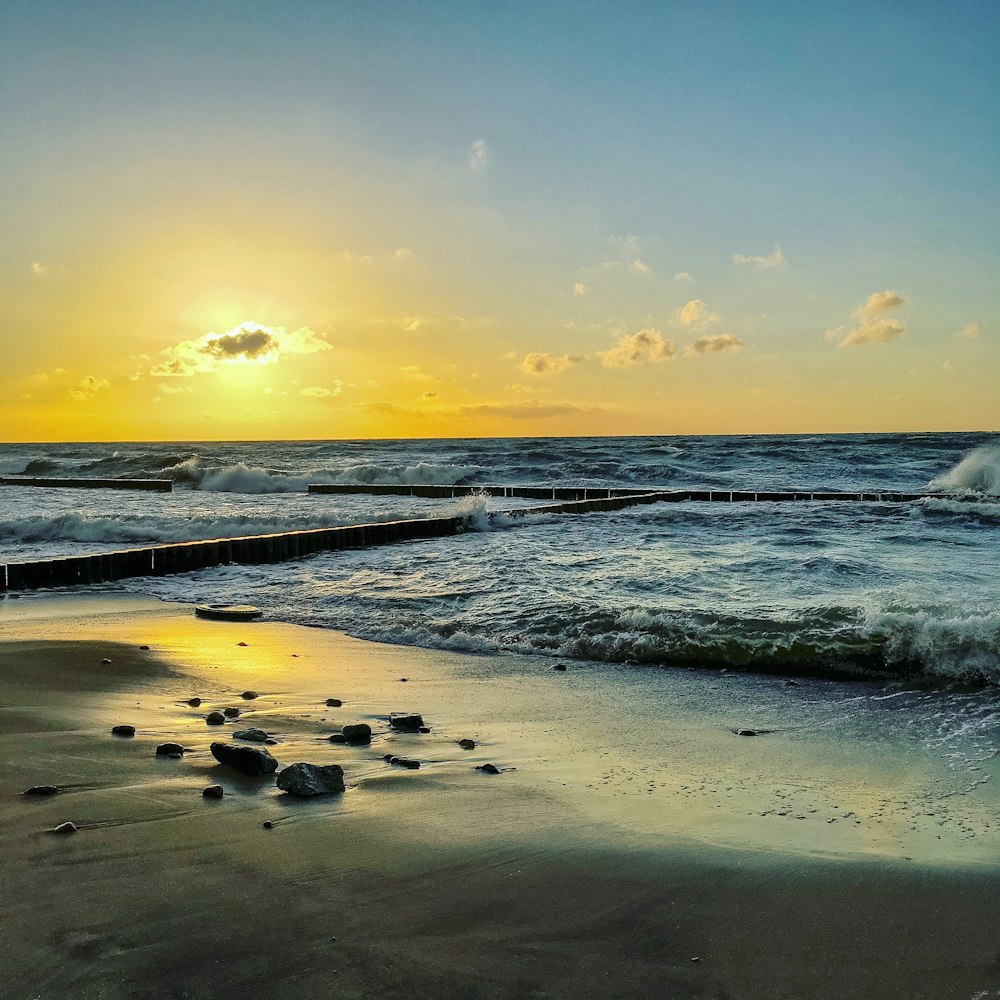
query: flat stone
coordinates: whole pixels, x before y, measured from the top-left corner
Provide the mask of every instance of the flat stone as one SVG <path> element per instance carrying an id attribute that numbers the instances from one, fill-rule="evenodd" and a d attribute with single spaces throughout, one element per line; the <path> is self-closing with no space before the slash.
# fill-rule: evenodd
<path id="1" fill-rule="evenodd" d="M 157 746 L 155 753 L 158 756 L 182 756 L 184 752 L 184 747 L 176 742 L 166 742 Z"/>
<path id="2" fill-rule="evenodd" d="M 241 713 L 239 708 L 233 707 L 228 707 L 223 710 L 224 716 L 228 718 L 234 718 L 238 717 Z"/>
<path id="3" fill-rule="evenodd" d="M 279 764 L 267 750 L 221 742 L 212 742 L 210 749 L 212 754 L 220 763 L 233 768 L 243 774 L 252 777 L 270 774 L 277 770 Z"/>
<path id="4" fill-rule="evenodd" d="M 457 741 L 458 744 L 462 749 L 469 750 L 475 749 L 476 745 L 475 741 L 471 739 L 465 738 Z"/>
<path id="5" fill-rule="evenodd" d="M 348 742 L 342 733 L 334 733 L 329 736 L 329 742 L 337 744 L 343 744 Z"/>
<path id="6" fill-rule="evenodd" d="M 202 793 L 204 798 L 217 799 L 221 799 L 224 795 L 224 789 L 222 785 L 214 784 L 204 788 Z"/>
<path id="7" fill-rule="evenodd" d="M 247 690 L 242 693 L 242 698 L 245 700 L 253 700 L 259 697 L 258 692 L 251 690 Z"/>
<path id="8" fill-rule="evenodd" d="M 213 711 L 208 714 L 205 718 L 206 724 L 211 725 L 221 725 L 225 723 L 226 717 L 223 712 Z"/>
<path id="9" fill-rule="evenodd" d="M 25 790 L 22 794 L 32 796 L 51 796 L 57 794 L 59 790 L 57 786 L 45 784 L 33 786 Z"/>
<path id="10" fill-rule="evenodd" d="M 145 645 L 140 645 L 138 648 L 143 651 L 149 651 L 151 646 L 143 644 Z"/>
<path id="11" fill-rule="evenodd" d="M 392 728 L 401 731 L 417 732 L 424 724 L 421 715 L 413 713 L 394 712 L 390 713 L 389 724 Z"/>
<path id="12" fill-rule="evenodd" d="M 500 769 L 491 763 L 486 763 L 475 767 L 475 769 L 491 775 L 495 775 L 500 773 Z"/>
<path id="13" fill-rule="evenodd" d="M 371 742 L 372 729 L 367 723 L 347 724 L 342 729 L 342 735 L 347 743 L 367 744 Z"/>
<path id="14" fill-rule="evenodd" d="M 130 725 L 117 725 L 113 727 L 111 731 L 113 735 L 125 737 L 133 737 L 136 731 L 134 726 Z"/>
<path id="15" fill-rule="evenodd" d="M 70 834 L 78 831 L 78 827 L 73 822 L 67 821 L 56 826 L 51 832 L 55 834 Z"/>
<path id="16" fill-rule="evenodd" d="M 341 707 L 343 704 L 342 700 L 337 698 L 328 698 L 325 703 L 327 707 Z"/>
<path id="17" fill-rule="evenodd" d="M 268 734 L 264 731 L 258 728 L 249 728 L 245 730 L 237 731 L 232 734 L 234 739 L 238 739 L 253 742 L 262 743 L 266 743 L 269 738 Z"/>
<path id="18" fill-rule="evenodd" d="M 766 729 L 738 728 L 731 730 L 735 735 L 742 736 L 753 736 L 767 734 L 773 731 L 772 730 Z"/>
<path id="19" fill-rule="evenodd" d="M 420 769 L 420 764 L 419 760 L 396 756 L 392 756 L 389 761 L 390 764 L 410 769 Z"/>
<path id="20" fill-rule="evenodd" d="M 305 763 L 295 763 L 283 769 L 276 777 L 277 787 L 289 794 L 301 797 L 310 797 L 343 792 L 345 788 L 342 767 L 336 764 L 322 766 Z"/>

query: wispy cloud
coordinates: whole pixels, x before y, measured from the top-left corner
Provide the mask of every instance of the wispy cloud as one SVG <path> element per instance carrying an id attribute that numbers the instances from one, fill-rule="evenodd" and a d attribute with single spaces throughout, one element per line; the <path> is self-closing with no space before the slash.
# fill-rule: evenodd
<path id="1" fill-rule="evenodd" d="M 299 394 L 304 397 L 321 398 L 329 398 L 341 395 L 344 384 L 342 380 L 334 380 L 329 387 L 325 386 L 313 386 L 302 388 Z"/>
<path id="2" fill-rule="evenodd" d="M 587 295 L 590 291 L 590 287 L 582 282 L 576 282 L 573 287 L 573 294 L 577 296 L 582 296 Z"/>
<path id="3" fill-rule="evenodd" d="M 858 318 L 877 316 L 909 303 L 909 299 L 904 295 L 892 289 L 888 289 L 883 291 L 872 293 L 863 304 L 856 308 L 851 314 Z"/>
<path id="4" fill-rule="evenodd" d="M 754 255 L 732 254 L 732 264 L 739 266 L 747 266 L 762 269 L 772 269 L 779 268 L 786 264 L 786 258 L 780 246 L 775 244 L 773 252 L 768 255 Z"/>
<path id="5" fill-rule="evenodd" d="M 101 392 L 105 391 L 111 386 L 107 379 L 90 376 L 86 376 L 74 386 L 69 389 L 69 395 L 75 400 L 79 402 L 86 401 Z"/>
<path id="6" fill-rule="evenodd" d="M 630 335 L 621 335 L 614 346 L 606 351 L 596 353 L 603 367 L 610 368 L 623 367 L 640 363 L 659 363 L 672 357 L 676 353 L 673 341 L 664 339 L 660 331 L 653 328 L 647 328 Z"/>
<path id="7" fill-rule="evenodd" d="M 687 302 L 678 312 L 678 318 L 682 326 L 698 331 L 704 329 L 720 320 L 720 316 L 710 311 L 704 302 L 700 299 L 695 299 Z"/>
<path id="8" fill-rule="evenodd" d="M 188 377 L 201 373 L 211 372 L 230 364 L 263 364 L 274 363 L 284 356 L 310 354 L 330 349 L 332 345 L 305 326 L 289 333 L 283 327 L 269 328 L 249 321 L 224 334 L 210 333 L 195 340 L 184 341 L 160 351 L 160 360 L 156 360 L 142 373 L 158 377 Z"/>
<path id="9" fill-rule="evenodd" d="M 982 333 L 982 324 L 978 322 L 970 322 L 960 329 L 954 332 L 953 336 L 964 339 L 973 340 L 978 339 Z"/>
<path id="10" fill-rule="evenodd" d="M 685 348 L 685 357 L 693 357 L 709 353 L 715 353 L 732 350 L 739 350 L 745 346 L 744 341 L 730 333 L 723 333 L 716 335 L 706 335 L 699 338 Z"/>
<path id="11" fill-rule="evenodd" d="M 693 280 L 689 272 L 682 271 L 678 272 L 674 275 L 674 281 L 685 282 L 689 282 Z"/>
<path id="12" fill-rule="evenodd" d="M 405 380 L 415 382 L 430 382 L 435 381 L 434 377 L 424 372 L 420 366 L 414 365 L 408 365 L 400 368 L 399 370 Z"/>
<path id="13" fill-rule="evenodd" d="M 470 168 L 477 171 L 484 169 L 489 165 L 490 159 L 490 154 L 484 139 L 480 138 L 470 143 L 468 160 Z"/>
<path id="14" fill-rule="evenodd" d="M 600 408 L 566 403 L 544 403 L 536 401 L 521 403 L 486 403 L 459 407 L 456 412 L 461 416 L 490 416 L 518 420 L 541 419 L 576 414 L 602 412 Z"/>
<path id="15" fill-rule="evenodd" d="M 530 352 L 520 363 L 519 368 L 528 375 L 542 375 L 558 373 L 566 370 L 574 363 L 582 359 L 566 355 L 556 356 L 543 352 Z"/>
<path id="16" fill-rule="evenodd" d="M 845 333 L 843 324 L 824 331 L 824 337 L 831 342 L 839 340 L 839 347 L 846 348 L 871 343 L 884 343 L 903 336 L 906 330 L 905 324 L 900 319 L 886 314 L 907 304 L 911 301 L 904 295 L 892 289 L 871 293 L 867 299 L 851 313 L 858 324 Z"/>

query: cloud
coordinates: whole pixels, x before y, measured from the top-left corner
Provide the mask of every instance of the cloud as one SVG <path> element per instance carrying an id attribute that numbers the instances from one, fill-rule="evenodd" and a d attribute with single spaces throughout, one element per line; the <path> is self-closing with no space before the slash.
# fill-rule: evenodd
<path id="1" fill-rule="evenodd" d="M 678 318 L 683 326 L 697 330 L 703 329 L 720 320 L 720 316 L 710 311 L 701 299 L 694 299 L 686 303 L 678 312 Z"/>
<path id="2" fill-rule="evenodd" d="M 434 381 L 434 378 L 423 371 L 420 366 L 412 365 L 400 367 L 399 371 L 407 381 L 426 382 Z"/>
<path id="3" fill-rule="evenodd" d="M 97 378 L 93 376 L 86 376 L 78 383 L 69 389 L 70 396 L 75 400 L 80 402 L 88 400 L 100 392 L 105 391 L 110 387 L 109 380 L 102 378 Z"/>
<path id="4" fill-rule="evenodd" d="M 532 352 L 526 355 L 518 367 L 524 372 L 531 375 L 541 375 L 558 373 L 566 370 L 580 358 L 572 358 L 568 355 L 554 356 L 547 353 Z"/>
<path id="5" fill-rule="evenodd" d="M 301 389 L 299 394 L 304 397 L 323 398 L 335 397 L 341 395 L 342 389 L 344 384 L 342 380 L 333 380 L 332 387 L 314 386 L 306 387 Z"/>
<path id="6" fill-rule="evenodd" d="M 480 138 L 472 142 L 469 148 L 469 166 L 474 170 L 481 170 L 488 166 L 490 161 L 488 148 L 485 140 Z"/>
<path id="7" fill-rule="evenodd" d="M 672 341 L 664 339 L 661 333 L 656 329 L 648 328 L 631 335 L 621 335 L 615 345 L 607 351 L 596 353 L 604 368 L 623 367 L 642 362 L 658 363 L 671 358 L 675 353 L 675 347 Z"/>
<path id="8" fill-rule="evenodd" d="M 745 346 L 743 341 L 729 332 L 716 335 L 707 335 L 701 337 L 685 348 L 685 357 L 694 357 L 708 353 L 716 353 L 731 350 L 739 350 Z"/>
<path id="9" fill-rule="evenodd" d="M 780 246 L 775 244 L 773 252 L 769 255 L 754 255 L 732 254 L 732 261 L 734 265 L 755 267 L 761 269 L 773 269 L 781 267 L 786 264 L 786 258 Z"/>
<path id="10" fill-rule="evenodd" d="M 517 420 L 541 419 L 566 415 L 603 412 L 599 407 L 584 407 L 573 404 L 546 404 L 534 401 L 523 403 L 492 403 L 462 406 L 458 408 L 457 414 L 461 416 L 491 416 Z"/>
<path id="11" fill-rule="evenodd" d="M 37 276 L 47 276 L 50 272 L 50 267 L 47 265 L 39 261 L 31 261 L 30 268 L 33 274 Z"/>
<path id="12" fill-rule="evenodd" d="M 308 328 L 303 327 L 290 333 L 281 327 L 269 328 L 249 321 L 224 334 L 210 333 L 196 340 L 183 341 L 160 352 L 160 359 L 149 365 L 144 373 L 157 377 L 189 377 L 199 373 L 212 372 L 225 365 L 254 363 L 264 364 L 277 362 L 283 356 L 308 354 L 331 349 L 331 345 Z"/>
<path id="13" fill-rule="evenodd" d="M 674 280 L 682 282 L 690 282 L 692 279 L 690 273 L 682 271 L 678 272 L 674 275 Z"/>
<path id="14" fill-rule="evenodd" d="M 906 330 L 905 324 L 899 319 L 884 314 L 909 303 L 909 298 L 894 290 L 889 289 L 873 293 L 851 313 L 859 323 L 845 334 L 838 345 L 843 348 L 856 346 L 867 343 L 884 343 L 903 336 Z M 842 335 L 843 327 L 839 326 L 823 333 L 827 340 L 833 341 Z"/>
<path id="15" fill-rule="evenodd" d="M 961 329 L 954 332 L 953 336 L 960 338 L 972 340 L 979 338 L 982 332 L 982 324 L 978 322 L 970 322 Z"/>
<path id="16" fill-rule="evenodd" d="M 413 251 L 407 248 L 402 248 L 402 247 L 395 250 L 392 255 L 393 259 L 397 261 L 407 261 L 413 258 Z"/>
<path id="17" fill-rule="evenodd" d="M 576 282 L 573 287 L 573 295 L 580 296 L 587 295 L 591 290 L 589 286 L 581 282 Z"/>
<path id="18" fill-rule="evenodd" d="M 421 394 L 421 399 L 428 400 L 434 399 L 438 397 L 439 393 L 433 390 L 428 390 Z"/>
<path id="19" fill-rule="evenodd" d="M 652 272 L 651 268 L 643 261 L 639 258 L 635 258 L 629 262 L 629 267 L 637 273 L 644 275 L 650 275 Z"/>

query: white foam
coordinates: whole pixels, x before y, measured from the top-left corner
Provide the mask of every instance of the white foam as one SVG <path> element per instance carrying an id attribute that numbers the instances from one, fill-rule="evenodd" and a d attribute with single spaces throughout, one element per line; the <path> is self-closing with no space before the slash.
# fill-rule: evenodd
<path id="1" fill-rule="evenodd" d="M 930 484 L 930 489 L 945 492 L 970 492 L 991 495 L 1000 495 L 1000 442 L 987 444 L 975 449 L 967 455 L 950 471 L 934 479 Z"/>

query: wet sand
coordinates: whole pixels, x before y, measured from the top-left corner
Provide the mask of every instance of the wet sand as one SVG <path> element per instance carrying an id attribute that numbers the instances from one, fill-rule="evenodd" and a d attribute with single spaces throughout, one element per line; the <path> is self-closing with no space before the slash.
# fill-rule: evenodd
<path id="1" fill-rule="evenodd" d="M 0 823 L 4 832 L 0 995 L 6 998 L 422 997 L 977 998 L 1000 995 L 1000 827 L 994 758 L 959 773 L 914 730 L 932 711 L 917 695 L 907 714 L 890 714 L 894 699 L 856 709 L 857 689 L 823 681 L 788 687 L 779 679 L 571 664 L 561 673 L 543 658 L 469 656 L 360 642 L 335 633 L 272 623 L 232 624 L 197 620 L 189 607 L 122 597 L 8 599 L 0 603 Z M 342 763 L 348 787 L 343 795 L 301 802 L 279 792 L 271 779 L 246 779 L 215 763 L 208 745 L 250 725 L 272 733 L 279 762 Z M 368 748 L 337 747 L 325 737 L 353 721 L 368 721 L 377 735 Z M 385 719 L 396 709 L 423 713 L 429 734 L 390 734 Z M 154 746 L 171 739 L 190 748 L 181 760 L 155 758 Z M 233 706 L 242 716 L 220 728 L 206 725 L 207 712 Z M 381 758 L 389 752 L 420 758 L 420 770 L 394 768 Z M 41 782 L 59 785 L 59 795 L 34 800 L 19 793 Z M 204 800 L 200 790 L 218 781 L 227 791 L 220 801 Z M 122 722 L 137 727 L 131 740 L 109 734 Z M 759 737 L 733 735 L 742 726 L 774 729 Z M 65 820 L 80 828 L 65 837 L 48 832 Z M 496 776 L 474 769 L 487 761 L 504 769 Z"/>

